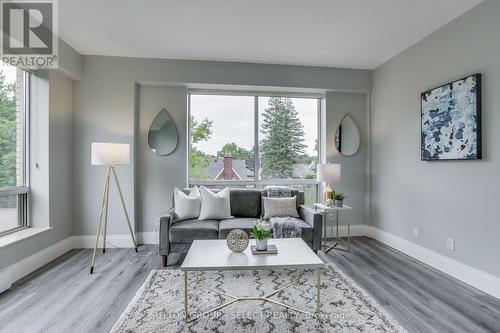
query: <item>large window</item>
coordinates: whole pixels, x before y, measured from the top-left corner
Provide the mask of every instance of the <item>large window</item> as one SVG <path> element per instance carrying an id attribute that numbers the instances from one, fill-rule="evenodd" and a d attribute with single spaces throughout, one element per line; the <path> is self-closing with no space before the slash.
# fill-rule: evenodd
<path id="1" fill-rule="evenodd" d="M 28 196 L 27 155 L 27 142 L 28 118 L 27 107 L 27 73 L 21 70 L 0 61 L 0 235 L 28 226 Z"/>
<path id="2" fill-rule="evenodd" d="M 247 187 L 262 188 L 267 185 L 282 184 L 305 191 L 306 203 L 315 202 L 317 194 L 316 167 L 319 153 L 319 129 L 318 125 L 319 111 L 319 98 L 301 98 L 278 96 L 224 95 L 190 93 L 190 110 L 189 179 L 190 185 L 203 185 L 213 187 Z"/>

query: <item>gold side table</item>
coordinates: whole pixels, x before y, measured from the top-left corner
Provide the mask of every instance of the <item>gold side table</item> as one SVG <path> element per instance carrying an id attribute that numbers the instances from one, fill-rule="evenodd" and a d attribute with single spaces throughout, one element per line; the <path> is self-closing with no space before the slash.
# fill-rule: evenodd
<path id="1" fill-rule="evenodd" d="M 327 253 L 333 249 L 341 250 L 350 252 L 351 242 L 351 234 L 352 212 L 352 207 L 350 206 L 344 205 L 341 207 L 338 206 L 330 207 L 317 203 L 319 204 L 314 204 L 316 211 L 323 212 L 323 238 L 322 242 L 323 244 L 324 252 Z M 342 211 L 348 211 L 348 222 L 347 249 L 338 246 L 343 242 L 339 235 L 339 213 Z M 328 215 L 335 214 L 336 228 L 336 239 L 333 245 L 328 246 L 327 239 Z"/>

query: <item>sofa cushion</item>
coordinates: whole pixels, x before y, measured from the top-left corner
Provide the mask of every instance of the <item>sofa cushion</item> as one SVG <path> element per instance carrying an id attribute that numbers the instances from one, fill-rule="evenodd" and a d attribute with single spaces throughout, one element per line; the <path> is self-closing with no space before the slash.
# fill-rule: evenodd
<path id="1" fill-rule="evenodd" d="M 230 193 L 231 215 L 235 217 L 248 217 L 259 218 L 261 215 L 261 194 L 260 190 L 254 189 L 231 189 Z"/>
<path id="2" fill-rule="evenodd" d="M 215 220 L 202 220 L 192 219 L 177 222 L 173 224 L 170 228 L 169 233 L 169 238 L 170 242 L 177 243 L 190 243 L 194 240 L 199 239 L 218 239 L 218 226 L 219 222 Z"/>
<path id="3" fill-rule="evenodd" d="M 259 218 L 261 215 L 261 197 L 262 195 L 261 190 L 248 188 L 230 188 L 230 197 L 231 215 L 235 217 L 252 217 Z M 189 188 L 185 188 L 180 190 L 187 195 L 190 193 L 191 189 Z M 221 190 L 219 189 L 211 189 L 212 192 L 217 193 Z"/>
<path id="4" fill-rule="evenodd" d="M 219 230 L 218 239 L 226 239 L 230 231 L 236 229 L 240 229 L 244 231 L 249 235 L 252 230 L 254 223 L 258 220 L 255 218 L 235 218 L 229 219 L 219 221 Z"/>

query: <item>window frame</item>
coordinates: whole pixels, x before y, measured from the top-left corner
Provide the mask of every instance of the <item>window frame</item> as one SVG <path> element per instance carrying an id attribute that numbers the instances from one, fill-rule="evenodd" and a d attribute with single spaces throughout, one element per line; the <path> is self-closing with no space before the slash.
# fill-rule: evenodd
<path id="1" fill-rule="evenodd" d="M 270 185 L 315 185 L 315 189 L 316 202 L 319 197 L 319 187 L 320 183 L 315 179 L 259 179 L 259 164 L 260 166 L 259 143 L 260 134 L 259 127 L 260 112 L 259 105 L 259 97 L 274 97 L 305 98 L 317 100 L 317 130 L 318 150 L 317 163 L 320 163 L 323 150 L 321 136 L 321 102 L 323 95 L 319 93 L 295 93 L 291 92 L 253 91 L 215 90 L 192 89 L 188 91 L 187 102 L 188 109 L 187 116 L 187 133 L 188 137 L 187 142 L 187 175 L 186 183 L 188 187 L 195 186 L 215 186 L 219 185 L 231 187 L 232 186 L 251 186 L 258 189 L 263 186 Z M 207 95 L 230 96 L 254 96 L 254 171 L 254 180 L 192 180 L 190 177 L 190 155 L 189 151 L 191 146 L 191 128 L 190 124 L 191 118 L 191 95 Z"/>
<path id="2" fill-rule="evenodd" d="M 21 112 L 22 121 L 21 126 L 22 136 L 22 154 L 21 158 L 22 164 L 23 184 L 19 186 L 0 187 L 0 197 L 11 196 L 17 195 L 17 215 L 18 223 L 16 227 L 2 231 L 0 231 L 0 237 L 26 228 L 30 227 L 30 211 L 29 207 L 30 189 L 29 185 L 30 183 L 29 171 L 30 153 L 29 149 L 30 131 L 30 73 L 26 71 L 22 70 L 22 76 L 23 80 L 22 85 Z"/>

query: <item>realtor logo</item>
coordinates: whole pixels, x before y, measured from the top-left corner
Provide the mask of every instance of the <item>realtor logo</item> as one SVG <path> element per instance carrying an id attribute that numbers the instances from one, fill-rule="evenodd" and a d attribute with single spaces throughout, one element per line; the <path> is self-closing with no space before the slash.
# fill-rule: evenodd
<path id="1" fill-rule="evenodd" d="M 1 43 L 2 60 L 6 63 L 23 68 L 34 69 L 38 69 L 57 68 L 57 52 L 58 48 L 56 3 L 50 0 L 40 1 L 33 0 L 29 1 L 17 0 L 0 0 L 1 15 L 2 21 L 1 28 L 2 30 Z"/>

